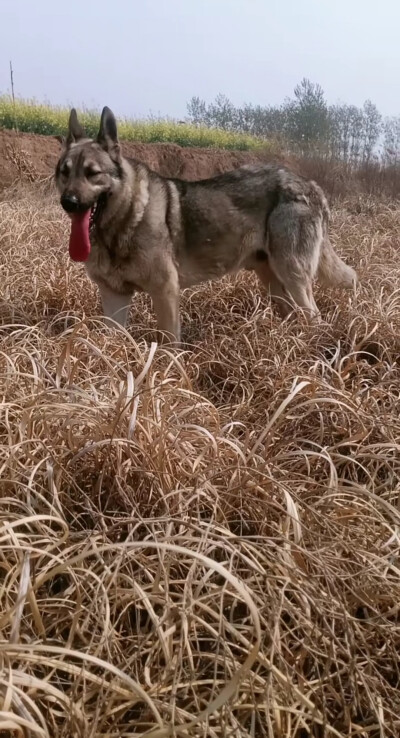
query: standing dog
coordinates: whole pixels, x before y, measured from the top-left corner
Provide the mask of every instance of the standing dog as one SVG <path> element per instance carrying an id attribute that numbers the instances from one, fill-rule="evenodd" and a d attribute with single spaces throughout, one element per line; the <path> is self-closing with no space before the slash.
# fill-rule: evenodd
<path id="1" fill-rule="evenodd" d="M 106 106 L 102 112 L 99 132 L 96 140 L 87 139 L 73 108 L 70 114 L 68 135 L 56 171 L 56 181 L 61 197 L 61 205 L 71 218 L 69 251 L 72 259 L 85 262 L 89 276 L 98 285 L 105 316 L 125 325 L 132 296 L 136 290 L 148 292 L 152 298 L 159 330 L 175 342 L 180 340 L 179 298 L 181 289 L 243 269 L 254 270 L 263 284 L 268 287 L 283 316 L 298 306 L 311 319 L 320 315 L 313 296 L 312 281 L 316 275 L 326 284 L 350 287 L 356 282 L 356 273 L 337 256 L 328 238 L 329 208 L 323 192 L 316 183 L 304 179 L 283 167 L 271 165 L 246 166 L 210 179 L 194 182 L 163 178 L 141 163 L 123 158 L 118 140 L 116 119 Z"/>

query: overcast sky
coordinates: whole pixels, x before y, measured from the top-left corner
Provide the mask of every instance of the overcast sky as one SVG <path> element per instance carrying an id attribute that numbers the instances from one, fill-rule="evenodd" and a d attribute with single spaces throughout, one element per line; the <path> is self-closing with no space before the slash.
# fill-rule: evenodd
<path id="1" fill-rule="evenodd" d="M 10 91 L 9 60 L 13 63 L 16 94 L 57 103 L 101 107 L 107 103 L 119 115 L 144 116 L 151 112 L 180 117 L 186 116 L 186 103 L 193 94 L 210 101 L 221 91 L 235 103 L 280 104 L 303 76 L 321 84 L 330 103 L 341 101 L 360 105 L 369 97 L 385 115 L 400 115 L 400 0 L 188 0 L 1 0 L 0 23 L 0 92 Z"/>

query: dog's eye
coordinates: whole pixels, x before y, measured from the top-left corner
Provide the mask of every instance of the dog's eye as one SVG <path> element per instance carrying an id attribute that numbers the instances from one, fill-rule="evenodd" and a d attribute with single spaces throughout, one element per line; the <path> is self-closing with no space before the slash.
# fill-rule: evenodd
<path id="1" fill-rule="evenodd" d="M 65 177 L 66 177 L 69 175 L 70 171 L 70 167 L 66 164 L 64 164 L 61 169 L 61 175 Z"/>
<path id="2" fill-rule="evenodd" d="M 91 169 L 86 170 L 86 172 L 85 173 L 88 178 L 94 177 L 102 173 L 101 172 L 100 170 L 89 168 Z"/>

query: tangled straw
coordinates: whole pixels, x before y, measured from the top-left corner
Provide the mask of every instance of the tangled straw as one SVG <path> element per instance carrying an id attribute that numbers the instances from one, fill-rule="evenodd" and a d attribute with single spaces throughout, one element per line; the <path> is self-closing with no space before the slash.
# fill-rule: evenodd
<path id="1" fill-rule="evenodd" d="M 281 323 L 251 274 L 195 288 L 181 296 L 185 346 L 179 351 L 158 348 L 153 339 L 154 320 L 149 299 L 142 295 L 134 300 L 127 332 L 104 327 L 96 292 L 81 268 L 68 262 L 66 223 L 50 192 L 26 187 L 4 193 L 0 208 L 1 313 L 0 502 L 0 730 L 14 735 L 41 736 L 227 736 L 393 738 L 400 734 L 399 662 L 400 438 L 399 402 L 400 370 L 400 217 L 396 204 L 337 202 L 331 234 L 337 248 L 358 270 L 362 284 L 356 295 L 316 291 L 325 323 L 311 328 L 298 321 Z"/>

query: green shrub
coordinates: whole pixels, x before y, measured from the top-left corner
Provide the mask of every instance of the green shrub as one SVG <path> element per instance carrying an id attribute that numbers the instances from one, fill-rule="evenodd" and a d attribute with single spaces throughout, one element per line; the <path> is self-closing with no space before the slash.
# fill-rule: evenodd
<path id="1" fill-rule="evenodd" d="M 246 134 L 236 133 L 214 128 L 199 127 L 189 124 L 181 124 L 173 120 L 141 120 L 119 119 L 119 133 L 121 140 L 149 143 L 174 143 L 184 147 L 209 147 L 233 150 L 253 150 L 262 148 L 267 149 L 272 146 L 269 142 Z M 0 127 L 7 129 L 17 129 L 22 132 L 49 135 L 62 135 L 66 134 L 69 112 L 69 108 L 53 106 L 48 103 L 39 103 L 35 99 L 29 100 L 17 98 L 14 105 L 10 95 L 0 95 Z M 88 135 L 93 137 L 97 134 L 99 123 L 99 110 L 79 110 L 79 117 Z"/>

